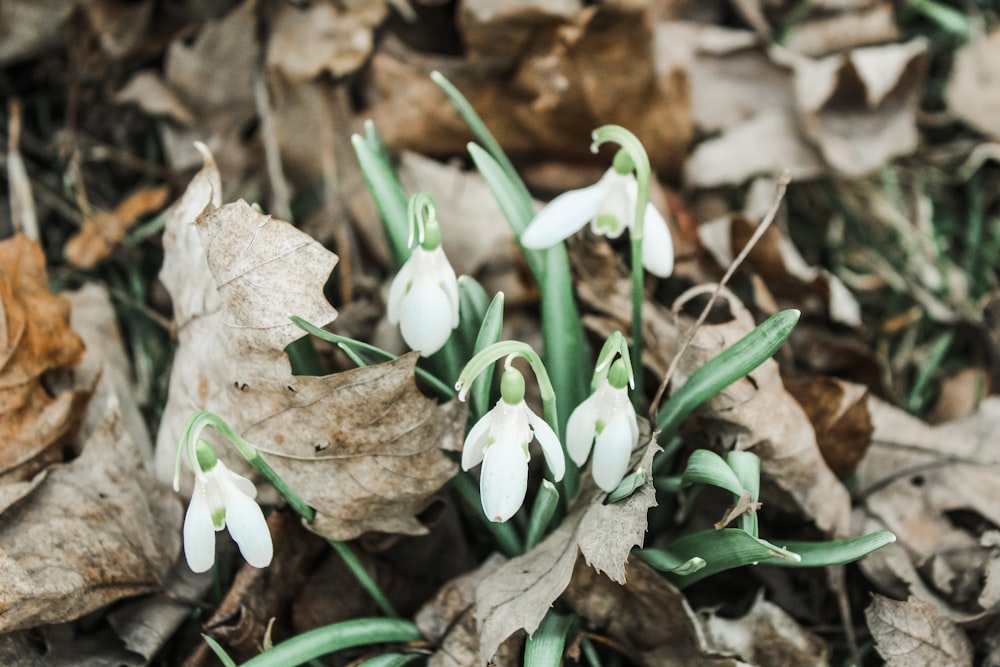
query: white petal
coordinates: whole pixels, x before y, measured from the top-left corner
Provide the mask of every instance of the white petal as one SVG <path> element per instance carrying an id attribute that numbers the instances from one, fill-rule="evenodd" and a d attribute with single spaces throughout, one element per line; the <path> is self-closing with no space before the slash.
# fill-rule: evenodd
<path id="1" fill-rule="evenodd" d="M 457 277 L 453 268 L 444 253 L 443 248 L 439 247 L 436 253 L 435 277 L 439 285 L 447 296 L 451 307 L 451 314 L 452 318 L 450 323 L 452 330 L 459 325 L 459 312 L 460 298 Z"/>
<path id="2" fill-rule="evenodd" d="M 414 257 L 412 256 L 401 268 L 394 279 L 391 285 L 387 300 L 387 311 L 386 316 L 389 323 L 394 325 L 398 323 L 400 318 L 400 310 L 403 299 L 407 292 L 407 288 L 409 283 L 412 278 L 415 264 Z M 422 250 L 418 248 L 414 250 L 414 254 Z"/>
<path id="3" fill-rule="evenodd" d="M 674 260 L 674 252 L 672 240 L 668 226 L 664 218 L 653 205 L 649 204 L 646 209 L 643 231 L 642 263 L 646 270 L 655 275 L 662 278 L 670 276 L 673 270 Z"/>
<path id="4" fill-rule="evenodd" d="M 594 185 L 564 193 L 555 198 L 538 213 L 523 233 L 520 239 L 521 244 L 527 248 L 538 249 L 550 247 L 570 236 L 595 217 L 605 194 L 603 179 Z"/>
<path id="5" fill-rule="evenodd" d="M 273 545 L 266 521 L 260 508 L 255 501 L 231 484 L 224 488 L 228 529 L 246 561 L 254 567 L 262 568 L 270 565 L 273 555 Z"/>
<path id="6" fill-rule="evenodd" d="M 486 448 L 481 476 L 480 487 L 482 505 L 487 519 L 496 522 L 504 522 L 513 516 L 520 508 L 526 494 L 528 470 L 528 462 L 523 448 L 518 442 L 497 442 Z"/>
<path id="7" fill-rule="evenodd" d="M 633 445 L 632 438 L 632 430 L 629 425 L 628 414 L 624 411 L 619 410 L 604 428 L 601 433 L 596 436 L 592 472 L 595 481 L 602 490 L 609 493 L 615 489 L 624 477 L 627 471 Z"/>
<path id="8" fill-rule="evenodd" d="M 452 332 L 452 310 L 447 294 L 435 283 L 419 279 L 403 299 L 400 311 L 400 329 L 404 340 L 411 349 L 420 351 L 422 356 L 428 356 L 436 352 L 445 344 Z"/>
<path id="9" fill-rule="evenodd" d="M 208 503 L 204 482 L 196 481 L 194 491 L 186 513 L 183 529 L 183 539 L 186 560 L 191 570 L 197 573 L 206 572 L 213 566 L 215 557 L 215 532 Z"/>
<path id="10" fill-rule="evenodd" d="M 250 498 L 256 498 L 257 494 L 257 489 L 254 483 L 247 478 L 240 475 L 226 468 L 226 472 L 228 473 L 228 478 L 237 488 L 241 492 Z M 216 465 L 224 465 L 220 460 Z"/>
<path id="11" fill-rule="evenodd" d="M 462 469 L 466 471 L 479 464 L 483 460 L 492 418 L 493 410 L 491 411 L 478 420 L 470 430 L 464 442 L 462 453 Z"/>
<path id="12" fill-rule="evenodd" d="M 595 392 L 581 403 L 570 416 L 567 426 L 567 450 L 572 460 L 579 466 L 583 466 L 589 456 L 596 432 L 596 424 L 598 417 L 597 411 L 599 394 Z"/>
<path id="13" fill-rule="evenodd" d="M 535 437 L 541 446 L 547 464 L 555 481 L 561 481 L 565 472 L 565 459 L 562 447 L 558 438 L 550 426 L 542 419 L 525 406 L 529 423 L 533 429 Z"/>
<path id="14" fill-rule="evenodd" d="M 634 223 L 635 207 L 637 196 L 637 184 L 634 176 L 619 174 L 612 169 L 607 172 L 601 180 L 605 185 L 605 195 L 599 207 L 599 215 L 612 215 L 619 223 L 613 230 L 599 229 L 592 223 L 592 229 L 595 233 L 603 235 L 609 238 L 619 238 L 626 228 L 631 228 Z"/>

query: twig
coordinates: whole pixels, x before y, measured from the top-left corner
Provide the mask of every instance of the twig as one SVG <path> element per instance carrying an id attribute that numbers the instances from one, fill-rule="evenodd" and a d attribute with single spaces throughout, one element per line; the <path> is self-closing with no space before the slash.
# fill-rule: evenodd
<path id="1" fill-rule="evenodd" d="M 694 324 L 685 337 L 680 348 L 673 358 L 650 406 L 649 413 L 649 420 L 655 424 L 658 407 L 684 353 L 691 343 L 695 335 L 706 319 L 723 288 L 773 222 L 779 209 L 791 179 L 790 174 L 786 169 L 779 178 L 775 188 L 775 194 L 770 207 L 765 216 L 739 254 L 730 264 L 726 272 L 715 288 L 711 296 Z"/>

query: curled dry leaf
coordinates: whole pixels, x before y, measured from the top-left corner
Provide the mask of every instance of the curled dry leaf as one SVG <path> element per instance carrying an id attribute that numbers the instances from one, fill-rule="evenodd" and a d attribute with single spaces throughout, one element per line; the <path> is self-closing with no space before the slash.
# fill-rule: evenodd
<path id="1" fill-rule="evenodd" d="M 125 199 L 111 212 L 100 212 L 84 220 L 82 228 L 66 243 L 65 254 L 70 263 L 81 268 L 91 268 L 108 255 L 125 237 L 128 230 L 142 217 L 159 210 L 166 202 L 170 190 L 165 185 L 152 188 L 142 188 Z"/>
<path id="2" fill-rule="evenodd" d="M 760 457 L 764 479 L 777 491 L 790 497 L 796 507 L 831 536 L 846 537 L 849 531 L 850 499 L 844 487 L 823 461 L 813 427 L 804 411 L 784 387 L 777 363 L 773 359 L 765 362 L 745 378 L 734 383 L 706 402 L 688 419 L 693 443 L 720 445 L 725 449 L 752 451 Z M 631 288 L 626 268 L 605 241 L 596 239 L 586 243 L 570 245 L 570 257 L 576 274 L 587 277 L 576 282 L 579 297 L 588 307 L 606 317 L 585 316 L 585 324 L 603 337 L 629 326 L 631 307 Z M 737 341 L 754 327 L 753 316 L 730 294 L 728 301 L 733 318 L 727 322 L 702 326 L 680 361 L 673 381 L 676 388 L 701 366 Z M 643 362 L 656 376 L 663 377 L 692 320 L 679 318 L 658 303 L 647 300 L 643 306 L 646 346 Z M 785 501 L 779 498 L 762 498 L 765 504 Z"/>
<path id="3" fill-rule="evenodd" d="M 851 476 L 866 453 L 871 442 L 873 428 L 868 409 L 868 389 L 862 385 L 849 383 L 834 377 L 820 377 L 788 379 L 784 381 L 790 393 L 806 412 L 816 432 L 818 446 L 829 468 L 842 480 Z"/>
<path id="4" fill-rule="evenodd" d="M 936 605 L 946 617 L 958 619 L 993 606 L 992 593 L 985 597 L 982 582 L 994 568 L 991 548 L 981 544 L 978 536 L 963 524 L 952 521 L 954 511 L 974 512 L 993 525 L 1000 525 L 1000 458 L 995 450 L 995 435 L 1000 425 L 1000 399 L 993 397 L 984 400 L 976 413 L 968 418 L 932 427 L 894 407 L 873 398 L 868 405 L 875 431 L 872 445 L 857 471 L 857 494 L 863 501 L 866 530 L 885 528 L 895 532 L 898 543 L 861 561 L 862 570 L 882 588 L 904 597 L 911 594 Z"/>
<path id="5" fill-rule="evenodd" d="M 633 453 L 630 469 L 645 468 L 649 475 L 645 484 L 626 500 L 612 505 L 604 505 L 606 494 L 598 488 L 585 469 L 583 482 L 569 513 L 557 529 L 528 553 L 510 560 L 482 582 L 476 590 L 476 617 L 479 629 L 480 659 L 487 663 L 503 640 L 522 628 L 530 635 L 535 631 L 553 603 L 570 583 L 579 550 L 590 567 L 619 584 L 626 582 L 626 561 L 633 546 L 642 546 L 646 530 L 646 512 L 656 504 L 651 472 L 652 458 L 661 449 L 650 436 L 648 423 L 641 419 L 639 445 Z"/>
<path id="6" fill-rule="evenodd" d="M 159 589 L 178 554 L 180 546 L 181 505 L 169 488 L 144 474 L 141 458 L 124 427 L 113 401 L 101 426 L 84 445 L 82 454 L 70 463 L 53 465 L 31 481 L 0 486 L 0 575 L 0 633 L 73 619 L 122 598 Z M 16 486 L 26 487 L 21 497 L 7 491 Z"/>
<path id="7" fill-rule="evenodd" d="M 164 282 L 175 300 L 175 309 L 183 319 L 164 418 L 158 435 L 157 468 L 160 478 L 170 479 L 180 430 L 194 409 L 214 411 L 264 453 L 274 468 L 319 512 L 311 528 L 327 537 L 346 541 L 370 530 L 414 534 L 426 532 L 416 516 L 457 469 L 440 450 L 459 442 L 464 425 L 464 406 L 438 406 L 420 393 L 414 382 L 415 354 L 395 362 L 324 377 L 293 376 L 284 349 L 304 333 L 287 318 L 294 313 L 320 326 L 331 322 L 337 313 L 323 297 L 323 287 L 338 258 L 308 236 L 287 223 L 261 214 L 242 201 L 211 210 L 211 165 L 197 178 L 168 222 Z M 247 465 L 227 446 L 218 452 L 232 467 L 245 470 Z M 203 211 L 194 224 L 180 216 Z M 198 253 L 192 231 L 196 232 L 205 251 Z"/>
<path id="8" fill-rule="evenodd" d="M 923 667 L 929 665 L 944 667 L 970 667 L 973 663 L 973 650 L 968 638 L 952 621 L 942 617 L 936 607 L 913 596 L 902 603 L 876 594 L 865 612 L 869 627 L 876 642 L 876 650 L 885 659 L 887 667 Z"/>
<path id="9" fill-rule="evenodd" d="M 69 302 L 49 292 L 44 255 L 40 247 L 24 235 L 18 235 L 0 243 L 0 482 L 27 480 L 51 462 L 62 458 L 62 446 L 71 444 L 89 393 L 70 389 L 52 390 L 43 381 L 43 376 L 58 371 L 67 371 L 82 359 L 84 348 L 81 338 L 69 327 Z"/>

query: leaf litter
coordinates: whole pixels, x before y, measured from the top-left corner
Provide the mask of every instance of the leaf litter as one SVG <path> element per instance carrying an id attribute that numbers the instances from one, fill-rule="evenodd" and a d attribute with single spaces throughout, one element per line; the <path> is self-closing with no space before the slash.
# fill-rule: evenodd
<path id="1" fill-rule="evenodd" d="M 701 297 L 684 289 L 715 280 L 756 224 L 755 194 L 782 168 L 807 181 L 792 185 L 787 214 L 752 253 L 717 313 L 681 360 L 674 387 L 759 321 L 784 306 L 804 311 L 790 350 L 737 382 L 692 415 L 682 432 L 686 445 L 749 450 L 761 455 L 765 484 L 761 520 L 791 532 L 855 535 L 888 526 L 900 540 L 859 566 L 877 595 L 865 615 L 877 650 L 889 664 L 969 664 L 972 655 L 997 655 L 988 633 L 1000 599 L 1000 518 L 989 444 L 996 404 L 996 330 L 987 295 L 996 294 L 995 257 L 989 258 L 997 201 L 985 195 L 982 237 L 971 220 L 953 239 L 942 221 L 954 213 L 940 193 L 996 180 L 987 144 L 961 123 L 993 139 L 993 34 L 970 32 L 948 75 L 935 39 L 887 2 L 660 6 L 527 2 L 504 6 L 487 0 L 441 8 L 434 3 L 322 3 L 268 5 L 248 0 L 160 13 L 148 2 L 85 1 L 35 8 L 36 2 L 0 5 L 0 63 L 61 63 L 71 45 L 65 137 L 76 166 L 58 163 L 33 98 L 4 164 L 18 201 L 34 194 L 54 277 L 61 287 L 89 276 L 118 285 L 111 292 L 136 364 L 147 363 L 114 273 L 157 243 L 121 243 L 136 218 L 156 212 L 168 190 L 135 176 L 146 171 L 133 135 L 139 117 L 163 152 L 170 193 L 201 160 L 204 166 L 165 217 L 162 283 L 139 296 L 160 311 L 172 309 L 177 348 L 167 402 L 139 406 L 105 295 L 86 290 L 69 297 L 87 352 L 69 327 L 68 303 L 49 294 L 41 249 L 18 245 L 0 259 L 4 661 L 31 665 L 43 643 L 53 665 L 76 650 L 81 661 L 148 664 L 185 620 L 186 607 L 168 598 L 140 597 L 133 624 L 122 606 L 89 640 L 82 631 L 55 625 L 147 591 L 202 598 L 207 583 L 181 581 L 174 564 L 179 553 L 180 504 L 144 470 L 170 478 L 178 432 L 192 409 L 215 410 L 258 448 L 319 513 L 311 529 L 352 545 L 375 571 L 380 533 L 412 534 L 400 549 L 448 541 L 474 547 L 451 572 L 439 553 L 434 581 L 451 580 L 416 618 L 439 664 L 520 664 L 522 637 L 535 629 L 552 606 L 575 610 L 584 629 L 570 633 L 567 656 L 579 657 L 587 640 L 624 654 L 635 664 L 822 664 L 844 646 L 803 629 L 817 620 L 845 623 L 810 600 L 781 612 L 791 580 L 749 569 L 752 596 L 722 594 L 724 611 L 701 588 L 682 594 L 641 562 L 627 559 L 656 501 L 648 482 L 621 505 L 586 485 L 564 522 L 531 552 L 504 562 L 459 520 L 457 533 L 431 527 L 456 465 L 441 451 L 458 449 L 466 417 L 464 404 L 438 403 L 421 394 L 413 380 L 415 357 L 316 378 L 292 374 L 285 348 L 303 334 L 286 319 L 294 313 L 320 326 L 339 326 L 326 283 L 339 257 L 288 224 L 244 202 L 278 202 L 282 178 L 301 227 L 336 245 L 340 260 L 335 305 L 362 315 L 344 324 L 353 334 L 372 341 L 389 263 L 370 204 L 343 138 L 372 116 L 398 158 L 406 190 L 431 190 L 440 200 L 449 251 L 491 291 L 503 284 L 509 299 L 508 328 L 537 337 L 536 294 L 506 227 L 479 178 L 456 161 L 470 135 L 426 75 L 439 68 L 460 86 L 545 198 L 545 184 L 580 183 L 600 162 L 587 152 L 589 130 L 613 121 L 637 131 L 664 179 L 664 199 L 678 249 L 678 279 L 647 283 L 647 371 L 662 378 L 692 322 L 684 302 Z M 585 322 L 595 336 L 628 329 L 629 279 L 609 245 L 585 236 L 570 243 Z M 218 615 L 209 630 L 245 657 L 253 656 L 269 615 L 286 616 L 302 578 L 243 568 L 220 611 L 249 614 L 234 625 Z M 926 357 L 923 331 L 962 331 L 958 349 L 970 356 L 932 379 L 935 427 L 891 407 L 906 402 L 907 370 Z M 308 594 L 326 568 L 307 562 L 323 542 L 295 527 L 310 547 L 275 564 L 314 569 L 291 633 L 364 612 L 359 604 L 324 616 L 322 594 Z M 852 216 L 863 218 L 875 240 L 870 247 L 841 246 Z M 676 517 L 693 525 L 720 516 L 711 500 L 683 506 Z M 58 185 L 107 214 L 66 216 Z M 62 566 L 67 576 L 35 583 L 35 567 Z M 14 69 L 0 84 L 46 73 L 45 67 Z M 985 278 L 967 275 L 978 261 L 989 263 Z M 157 428 L 154 462 L 146 423 Z M 114 511 L 119 524 L 106 528 L 99 519 Z M 67 272 L 59 252 L 85 271 Z M 652 446 L 634 454 L 651 466 Z"/>

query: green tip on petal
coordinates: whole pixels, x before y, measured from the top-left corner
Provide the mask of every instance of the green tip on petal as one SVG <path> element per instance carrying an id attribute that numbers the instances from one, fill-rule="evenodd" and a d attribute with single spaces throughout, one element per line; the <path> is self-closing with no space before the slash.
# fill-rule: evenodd
<path id="1" fill-rule="evenodd" d="M 213 469 L 217 463 L 218 459 L 216 454 L 212 446 L 207 441 L 199 439 L 196 444 L 195 449 L 195 454 L 199 469 L 203 472 L 207 472 Z"/>
<path id="2" fill-rule="evenodd" d="M 501 396 L 506 403 L 510 405 L 515 405 L 520 403 L 524 400 L 525 390 L 525 382 L 521 373 L 513 368 L 506 368 L 502 375 L 500 388 Z"/>
<path id="3" fill-rule="evenodd" d="M 618 358 L 612 364 L 609 370 L 607 378 L 609 384 L 616 389 L 622 389 L 629 385 L 630 375 L 630 370 L 622 359 Z"/>

